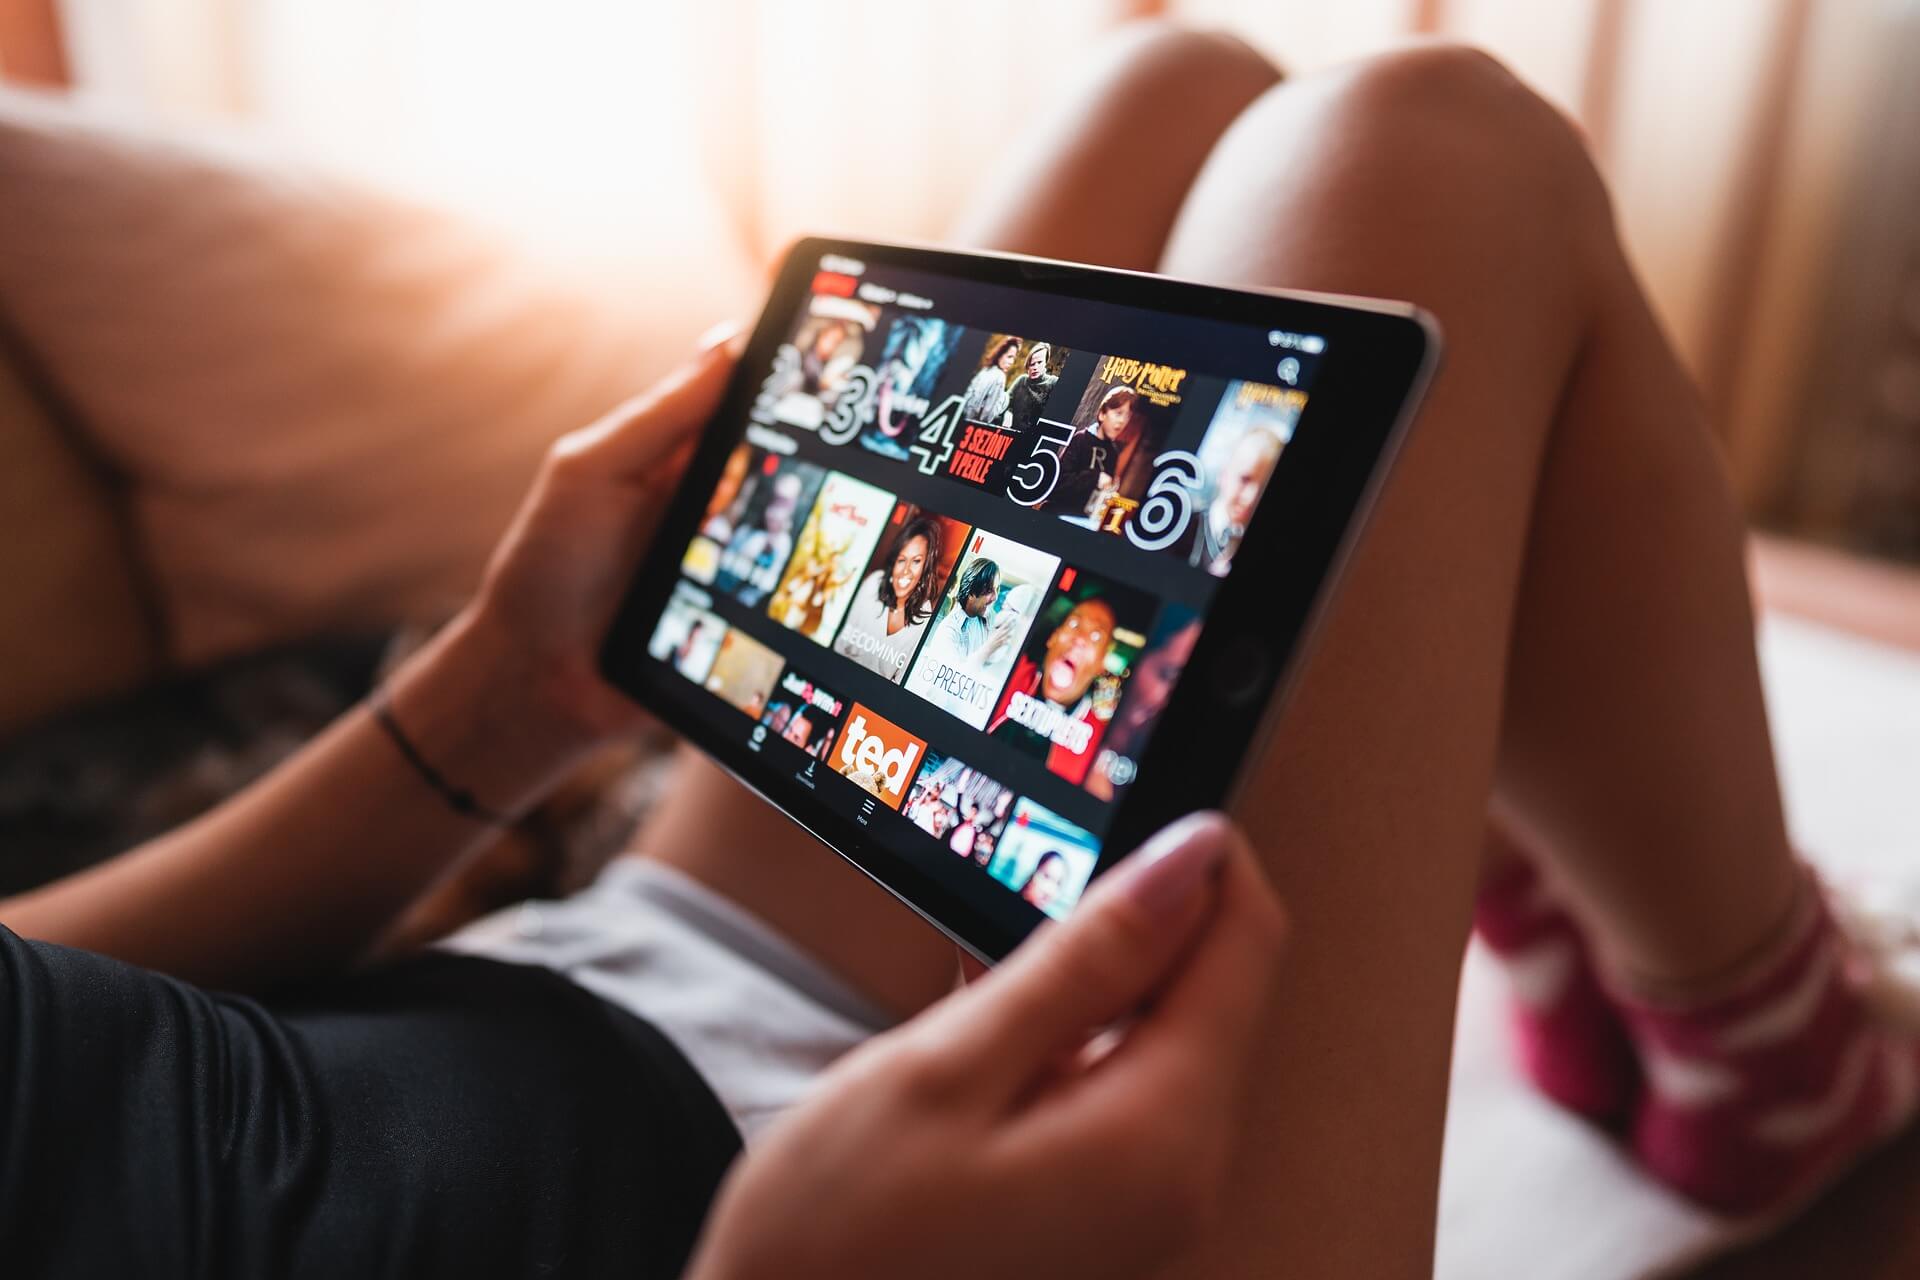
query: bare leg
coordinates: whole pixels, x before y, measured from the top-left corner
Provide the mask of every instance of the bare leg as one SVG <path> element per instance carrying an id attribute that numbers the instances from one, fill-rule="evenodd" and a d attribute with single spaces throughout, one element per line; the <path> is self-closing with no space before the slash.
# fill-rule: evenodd
<path id="1" fill-rule="evenodd" d="M 1066 104 L 996 171 L 994 187 L 958 219 L 949 236 L 956 245 L 1147 271 L 1155 270 L 1189 187 L 1214 144 L 1243 110 L 1281 78 L 1278 69 L 1235 37 L 1142 23 L 1123 29 L 1086 65 L 1082 81 L 1065 94 Z"/>
<path id="2" fill-rule="evenodd" d="M 1298 926 L 1272 1005 L 1250 1142 L 1220 1255 L 1195 1265 L 1194 1275 L 1425 1275 L 1428 1271 L 1454 993 L 1490 793 L 1541 839 L 1557 874 L 1609 953 L 1638 974 L 1687 981 L 1728 967 L 1774 931 L 1794 890 L 1754 663 L 1739 530 L 1696 404 L 1618 249 L 1604 194 L 1572 129 L 1489 60 L 1453 49 L 1418 49 L 1270 93 L 1225 138 L 1190 197 L 1163 263 L 1173 274 L 1414 299 L 1434 312 L 1448 335 L 1448 360 L 1242 814 Z"/>
<path id="3" fill-rule="evenodd" d="M 1195 1263 L 1195 1274 L 1396 1275 L 1428 1271 L 1453 999 L 1490 794 L 1543 841 L 1582 914 L 1618 963 L 1648 977 L 1690 981 L 1732 965 L 1775 928 L 1792 887 L 1756 678 L 1737 526 L 1691 393 L 1620 255 L 1603 192 L 1575 136 L 1559 117 L 1482 57 L 1432 48 L 1388 57 L 1268 94 L 1222 139 L 1184 208 L 1163 263 L 1175 274 L 1412 298 L 1434 311 L 1449 334 L 1450 357 L 1242 815 L 1299 925 L 1268 1016 L 1260 1095 L 1249 1102 L 1252 1134 L 1221 1256 Z M 712 841 L 713 814 L 745 809 L 714 789 L 685 810 L 675 845 Z"/>
<path id="4" fill-rule="evenodd" d="M 962 217 L 958 243 L 1147 269 L 1155 264 L 1186 190 L 1221 134 L 1241 111 L 1279 78 L 1274 68 L 1237 40 L 1147 24 L 1128 29 L 1091 63 L 1087 79 L 1069 93 L 1066 106 L 999 175 L 1001 184 L 977 211 Z M 738 901 L 806 947 L 872 999 L 904 1015 L 950 990 L 956 974 L 953 948 L 929 928 L 694 752 L 687 751 L 670 796 L 638 836 L 636 851 L 669 863 Z M 1110 179 L 1115 156 L 1153 156 L 1155 182 L 1129 182 L 1116 194 Z"/>

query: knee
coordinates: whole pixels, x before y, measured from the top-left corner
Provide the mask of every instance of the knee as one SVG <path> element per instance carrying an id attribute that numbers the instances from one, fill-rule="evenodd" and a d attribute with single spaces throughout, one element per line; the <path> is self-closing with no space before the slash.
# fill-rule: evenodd
<path id="1" fill-rule="evenodd" d="M 1611 239 L 1611 214 L 1607 192 L 1578 128 L 1561 111 L 1528 88 L 1493 57 L 1467 46 L 1422 42 L 1331 72 L 1324 85 L 1331 129 L 1356 165 L 1379 167 L 1383 181 L 1419 184 L 1404 195 L 1442 210 L 1463 203 L 1477 208 L 1482 218 L 1527 222 L 1573 233 L 1598 232 Z"/>
<path id="2" fill-rule="evenodd" d="M 1143 101 L 1181 104 L 1181 112 L 1191 113 L 1197 101 L 1216 98 L 1246 105 L 1283 78 L 1281 70 L 1250 44 L 1226 32 L 1194 28 L 1174 21 L 1155 19 L 1124 24 L 1115 34 L 1111 47 L 1119 78 L 1137 88 Z"/>

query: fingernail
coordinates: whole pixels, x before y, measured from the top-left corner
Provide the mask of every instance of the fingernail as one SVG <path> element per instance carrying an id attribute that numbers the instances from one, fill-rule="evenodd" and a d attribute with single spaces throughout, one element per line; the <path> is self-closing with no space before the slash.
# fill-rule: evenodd
<path id="1" fill-rule="evenodd" d="M 745 346 L 745 332 L 741 323 L 734 319 L 726 319 L 715 324 L 702 334 L 697 344 L 698 353 L 703 356 L 720 348 L 728 348 L 736 357 Z"/>
<path id="2" fill-rule="evenodd" d="M 1183 913 L 1208 883 L 1212 872 L 1219 866 L 1229 847 L 1233 831 L 1227 818 L 1217 813 L 1206 812 L 1190 815 L 1162 831 L 1124 862 L 1119 890 L 1157 918 L 1170 919 Z"/>

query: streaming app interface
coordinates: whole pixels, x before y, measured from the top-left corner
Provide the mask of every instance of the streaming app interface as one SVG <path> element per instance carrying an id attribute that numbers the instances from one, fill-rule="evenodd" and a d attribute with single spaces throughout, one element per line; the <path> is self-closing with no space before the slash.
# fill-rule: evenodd
<path id="1" fill-rule="evenodd" d="M 1100 323 L 1111 308 L 828 255 L 778 348 L 680 563 L 681 578 L 652 628 L 647 653 L 711 694 L 715 721 L 735 725 L 750 751 L 851 817 L 903 859 L 961 869 L 982 895 L 1008 895 L 1051 917 L 1066 916 L 1099 862 L 1102 840 L 1206 621 L 1207 608 L 1292 437 L 1325 345 L 1318 336 L 1275 331 L 1240 337 L 1260 354 L 1257 378 L 1232 377 L 1156 348 L 1151 324 Z"/>

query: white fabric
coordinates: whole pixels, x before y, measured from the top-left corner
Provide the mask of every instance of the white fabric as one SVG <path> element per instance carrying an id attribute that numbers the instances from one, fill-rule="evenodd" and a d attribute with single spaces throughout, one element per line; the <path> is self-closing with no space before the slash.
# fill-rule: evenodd
<path id="1" fill-rule="evenodd" d="M 526 903 L 478 921 L 442 944 L 450 949 L 512 962 L 544 965 L 652 1024 L 679 1048 L 715 1092 L 749 1144 L 776 1115 L 799 1099 L 833 1060 L 886 1026 L 889 1020 L 816 962 L 741 908 L 675 871 L 651 860 L 618 857 L 593 885 L 563 901 Z"/>

